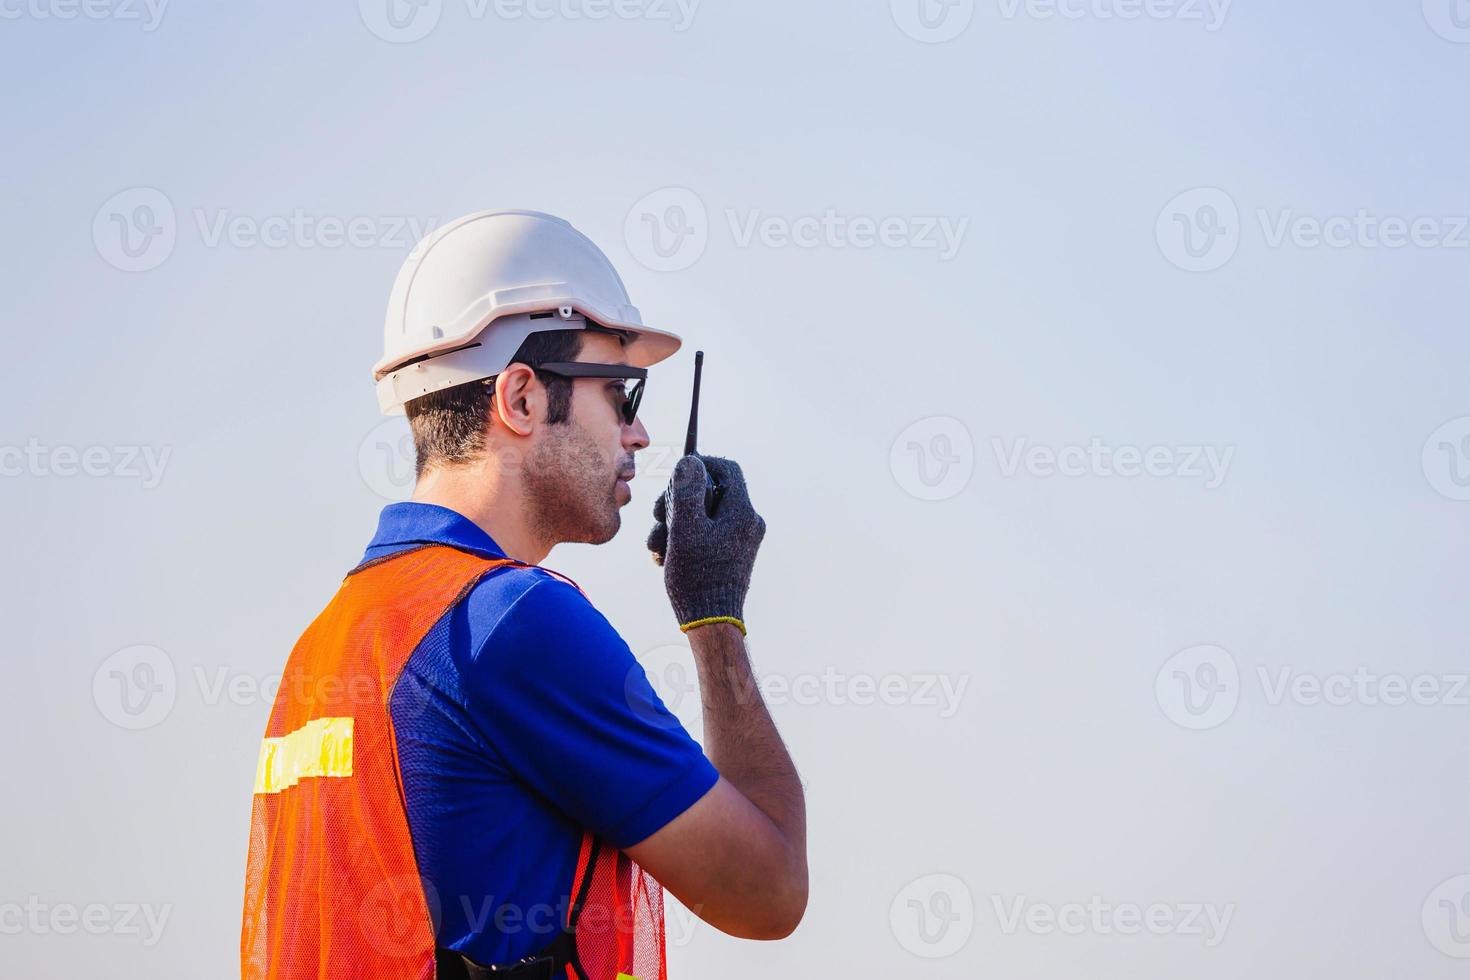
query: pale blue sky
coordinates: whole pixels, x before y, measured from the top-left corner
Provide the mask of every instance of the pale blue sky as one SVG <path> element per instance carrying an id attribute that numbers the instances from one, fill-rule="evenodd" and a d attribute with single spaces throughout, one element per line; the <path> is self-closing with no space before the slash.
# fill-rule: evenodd
<path id="1" fill-rule="evenodd" d="M 639 18 L 504 17 L 467 0 L 441 0 L 435 29 L 411 44 L 376 37 L 384 7 L 350 3 L 167 4 L 159 20 L 55 18 L 67 0 L 0 0 L 6 286 L 0 307 L 18 352 L 0 424 L 0 502 L 11 516 L 3 618 L 12 668 L 3 703 L 14 802 L 0 819 L 0 904 L 125 904 L 172 909 L 156 943 L 128 934 L 0 933 L 6 973 L 111 970 L 125 976 L 227 976 L 234 970 L 251 777 L 268 703 L 215 688 L 267 679 L 364 546 L 391 485 L 370 378 L 392 277 L 420 228 L 484 207 L 531 207 L 565 216 L 607 250 L 649 322 L 683 333 L 690 347 L 652 375 L 643 411 L 656 440 L 614 543 L 555 550 L 547 563 L 579 580 L 656 676 L 677 689 L 677 630 L 641 542 L 663 455 L 680 440 L 692 348 L 707 350 L 703 448 L 740 459 L 770 528 L 749 605 L 757 669 L 780 684 L 825 675 L 966 685 L 956 709 L 833 698 L 772 704 L 810 789 L 813 891 L 807 922 L 786 944 L 740 944 L 703 928 L 669 952 L 674 976 L 1028 977 L 1457 976 L 1470 949 L 1470 904 L 1458 940 L 1436 889 L 1470 871 L 1463 705 L 1320 704 L 1271 694 L 1280 675 L 1432 677 L 1446 691 L 1466 670 L 1463 478 L 1470 472 L 1466 318 L 1470 47 L 1444 4 L 1235 0 L 1216 24 L 1204 0 L 1153 0 L 1154 17 L 1104 19 L 1118 0 L 1071 0 L 1069 18 L 1009 0 L 979 0 L 963 33 L 939 44 L 906 35 L 887 3 L 700 2 L 681 31 L 675 4 L 625 0 Z M 1004 927 L 1017 898 L 1056 909 L 1099 896 L 1112 903 L 1232 908 L 1223 940 L 1089 928 L 1078 936 Z M 1206 643 L 1225 649 L 1239 671 L 1234 714 L 1205 730 L 1187 730 L 1155 683 L 1174 654 Z M 178 679 L 164 718 L 128 731 L 106 699 L 111 657 L 138 644 L 162 650 Z M 1171 201 L 1213 187 L 1240 216 L 1204 271 L 1186 271 Z M 1095 441 L 1108 453 L 1163 447 L 1161 476 L 1053 475 L 1026 450 L 1079 451 Z M 702 254 L 682 250 L 662 272 L 641 229 L 648 202 L 693 204 Z M 933 873 L 962 880 L 974 915 L 931 943 L 908 918 Z M 828 210 L 845 223 L 897 219 L 895 244 L 769 244 Z M 174 245 L 129 259 L 115 230 L 160 194 Z M 1282 221 L 1305 229 L 1366 213 L 1346 247 L 1271 242 Z M 951 453 L 971 477 L 936 488 L 906 462 L 927 447 Z M 56 447 L 105 448 L 103 476 L 69 475 Z M 1382 219 L 1423 220 L 1424 245 L 1382 246 Z M 318 224 L 365 222 L 367 244 L 332 247 Z M 318 229 L 277 248 L 251 241 L 296 219 Z M 1228 460 L 1215 487 L 1189 467 L 1208 448 Z M 929 225 L 959 232 L 951 257 L 930 246 Z"/>

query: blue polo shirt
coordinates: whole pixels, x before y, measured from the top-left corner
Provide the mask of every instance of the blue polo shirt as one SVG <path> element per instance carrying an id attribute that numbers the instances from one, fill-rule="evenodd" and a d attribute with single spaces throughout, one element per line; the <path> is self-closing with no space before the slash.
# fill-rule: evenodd
<path id="1" fill-rule="evenodd" d="M 691 806 L 713 786 L 719 776 L 701 749 L 654 693 L 643 670 L 617 632 L 575 587 L 541 569 L 510 567 L 490 572 L 434 626 L 410 657 L 390 697 L 410 832 L 440 944 L 484 964 L 506 963 L 538 951 L 554 938 L 565 915 L 583 832 L 588 828 L 619 849 L 639 843 Z M 444 507 L 408 502 L 385 507 L 365 561 L 425 544 L 443 544 L 491 558 L 506 556 L 477 524 Z"/>

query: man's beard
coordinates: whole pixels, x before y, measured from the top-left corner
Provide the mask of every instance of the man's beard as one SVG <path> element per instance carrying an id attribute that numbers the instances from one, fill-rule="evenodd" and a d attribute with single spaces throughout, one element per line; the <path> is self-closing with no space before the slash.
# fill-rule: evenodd
<path id="1" fill-rule="evenodd" d="M 547 436 L 528 456 L 524 481 L 527 497 L 527 516 L 533 531 L 544 541 L 600 544 L 609 541 L 619 529 L 621 521 L 616 495 L 616 480 L 619 467 L 576 426 L 568 422 L 547 427 Z"/>

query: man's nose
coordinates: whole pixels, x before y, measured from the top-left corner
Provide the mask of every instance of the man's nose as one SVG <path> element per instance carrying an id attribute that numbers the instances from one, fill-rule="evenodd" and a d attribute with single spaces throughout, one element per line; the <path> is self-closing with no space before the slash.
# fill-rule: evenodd
<path id="1" fill-rule="evenodd" d="M 635 452 L 648 447 L 650 440 L 649 434 L 641 419 L 635 419 L 632 425 L 624 425 L 622 432 L 622 444 L 627 451 Z"/>

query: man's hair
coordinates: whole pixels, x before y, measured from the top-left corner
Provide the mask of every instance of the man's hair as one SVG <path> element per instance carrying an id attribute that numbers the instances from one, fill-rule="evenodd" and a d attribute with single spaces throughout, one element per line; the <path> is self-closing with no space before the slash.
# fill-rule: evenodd
<path id="1" fill-rule="evenodd" d="M 484 433 L 493 406 L 494 378 L 455 386 L 414 399 L 407 404 L 406 411 L 415 444 L 416 472 L 420 476 L 428 466 L 462 464 L 475 458 L 484 449 Z M 535 368 L 543 363 L 575 360 L 582 349 L 584 330 L 545 330 L 529 335 L 510 360 Z M 548 389 L 548 424 L 562 424 L 569 420 L 573 380 L 537 371 L 537 376 Z"/>

